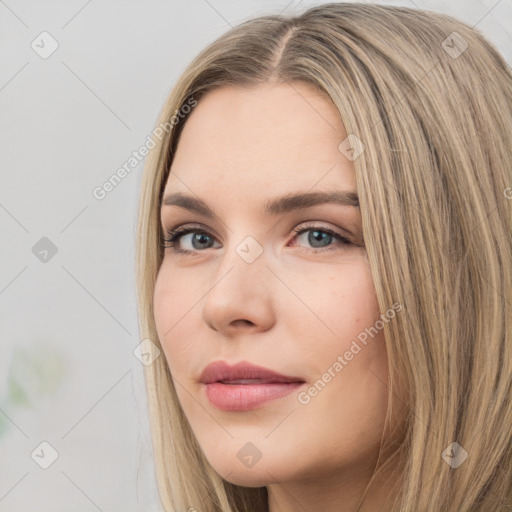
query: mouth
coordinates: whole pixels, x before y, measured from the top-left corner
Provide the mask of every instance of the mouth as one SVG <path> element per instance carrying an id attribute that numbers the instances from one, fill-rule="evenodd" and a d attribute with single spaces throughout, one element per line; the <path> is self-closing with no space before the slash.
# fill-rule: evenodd
<path id="1" fill-rule="evenodd" d="M 259 407 L 269 401 L 284 397 L 305 384 L 305 380 L 299 377 L 289 376 L 281 374 L 263 367 L 244 362 L 231 366 L 224 362 L 218 361 L 207 366 L 203 372 L 199 380 L 204 385 L 206 396 L 212 405 L 223 411 L 248 411 Z"/>
<path id="2" fill-rule="evenodd" d="M 258 385 L 267 384 L 282 384 L 288 383 L 292 384 L 297 383 L 302 383 L 305 381 L 282 381 L 267 379 L 240 379 L 238 380 L 230 380 L 214 381 L 222 384 L 231 385 L 245 385 L 260 384 Z"/>

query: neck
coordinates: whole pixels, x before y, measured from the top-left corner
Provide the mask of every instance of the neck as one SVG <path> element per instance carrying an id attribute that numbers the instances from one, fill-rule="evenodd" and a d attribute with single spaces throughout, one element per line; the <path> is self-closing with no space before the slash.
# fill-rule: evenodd
<path id="1" fill-rule="evenodd" d="M 391 512 L 396 489 L 397 475 L 390 466 L 372 479 L 373 468 L 361 468 L 357 470 L 353 467 L 325 475 L 315 475 L 315 478 L 311 478 L 288 482 L 272 483 L 267 485 L 269 512 L 295 512 L 299 511 L 310 512 Z"/>

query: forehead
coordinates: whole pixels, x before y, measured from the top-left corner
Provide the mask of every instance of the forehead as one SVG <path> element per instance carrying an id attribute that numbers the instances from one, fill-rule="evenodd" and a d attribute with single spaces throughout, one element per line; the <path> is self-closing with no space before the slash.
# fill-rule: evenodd
<path id="1" fill-rule="evenodd" d="M 247 88 L 224 86 L 207 93 L 189 115 L 180 137 L 165 190 L 192 192 L 199 195 L 221 185 L 236 191 L 242 196 L 260 194 L 265 195 L 290 192 L 291 187 L 298 189 L 309 189 L 317 185 L 323 189 L 332 187 L 356 190 L 356 185 L 353 164 L 339 151 L 338 146 L 347 136 L 338 111 L 328 96 L 319 92 L 310 85 L 299 82 L 281 84 L 265 84 Z"/>

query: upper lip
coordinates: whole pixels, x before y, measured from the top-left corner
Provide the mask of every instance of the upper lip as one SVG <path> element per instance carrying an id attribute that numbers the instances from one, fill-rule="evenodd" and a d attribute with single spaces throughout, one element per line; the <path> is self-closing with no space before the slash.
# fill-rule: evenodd
<path id="1" fill-rule="evenodd" d="M 301 377 L 283 375 L 269 369 L 243 361 L 231 366 L 223 361 L 216 361 L 206 366 L 199 379 L 201 383 L 207 384 L 215 382 L 227 382 L 239 380 L 256 380 L 261 381 L 261 384 L 268 383 L 276 383 L 305 382 Z"/>

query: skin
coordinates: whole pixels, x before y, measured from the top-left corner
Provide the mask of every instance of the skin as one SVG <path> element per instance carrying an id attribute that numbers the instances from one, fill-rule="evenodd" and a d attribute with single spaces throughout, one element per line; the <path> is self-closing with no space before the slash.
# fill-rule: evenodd
<path id="1" fill-rule="evenodd" d="M 175 205 L 161 207 L 162 229 L 167 230 L 188 223 L 199 223 L 198 232 L 206 236 L 206 248 L 192 244 L 193 234 L 185 235 L 175 243 L 181 248 L 194 251 L 192 255 L 180 254 L 167 246 L 154 291 L 155 319 L 159 337 L 184 412 L 209 463 L 225 480 L 247 487 L 268 486 L 269 511 L 387 511 L 388 486 L 382 478 L 371 485 L 362 507 L 356 508 L 375 465 L 382 434 L 387 402 L 388 363 L 382 329 L 365 345 L 308 404 L 300 403 L 296 392 L 245 412 L 228 412 L 217 409 L 207 400 L 204 385 L 198 382 L 201 372 L 212 361 L 223 360 L 230 364 L 245 360 L 287 375 L 301 376 L 309 389 L 349 348 L 360 333 L 377 322 L 380 314 L 364 245 L 343 245 L 326 234 L 323 244 L 312 239 L 312 231 L 329 228 L 355 242 L 362 237 L 360 208 L 328 203 L 273 216 L 263 214 L 263 204 L 271 198 L 297 192 L 357 191 L 354 166 L 337 148 L 347 136 L 337 109 L 328 98 L 304 83 L 286 84 L 266 84 L 250 88 L 219 87 L 203 97 L 186 121 L 163 195 L 179 192 L 203 199 L 216 214 L 214 220 Z M 249 235 L 262 247 L 263 253 L 251 264 L 240 257 L 235 248 Z M 236 453 L 249 441 L 261 452 L 261 459 L 250 468 L 241 463 Z M 307 232 L 295 236 L 291 230 L 306 223 L 315 225 Z"/>

